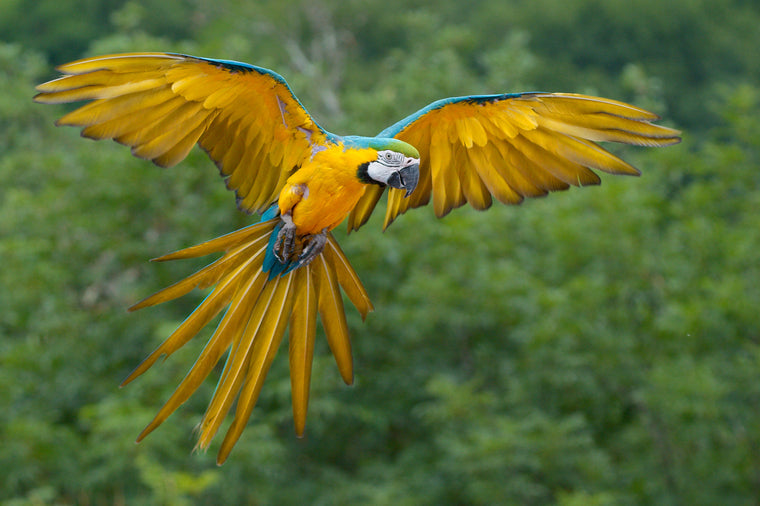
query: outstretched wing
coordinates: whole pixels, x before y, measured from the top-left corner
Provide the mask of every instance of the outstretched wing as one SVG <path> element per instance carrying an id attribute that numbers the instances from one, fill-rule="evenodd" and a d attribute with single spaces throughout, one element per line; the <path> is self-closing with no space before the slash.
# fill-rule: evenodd
<path id="1" fill-rule="evenodd" d="M 412 208 L 427 204 L 432 194 L 436 216 L 442 217 L 454 208 L 467 203 L 477 209 L 486 209 L 492 204 L 492 197 L 506 204 L 518 204 L 526 197 L 538 197 L 553 191 L 567 189 L 570 185 L 579 186 L 597 184 L 601 181 L 592 168 L 614 174 L 639 175 L 638 170 L 596 144 L 602 140 L 644 146 L 663 146 L 679 142 L 678 131 L 651 123 L 659 116 L 634 106 L 607 99 L 574 94 L 535 93 L 528 93 L 458 97 L 436 101 L 381 132 L 377 137 L 394 137 L 414 145 L 420 153 L 420 179 L 416 190 L 406 199 L 402 191 L 390 189 L 385 220 L 385 228 L 400 214 Z M 384 189 L 379 187 L 367 191 L 350 216 L 348 229 L 358 229 L 369 217 Z"/>
<path id="2" fill-rule="evenodd" d="M 159 166 L 169 167 L 179 163 L 196 143 L 208 153 L 226 179 L 228 188 L 235 191 L 240 208 L 248 212 L 265 210 L 276 198 L 287 177 L 311 154 L 313 146 L 323 144 L 331 136 L 316 123 L 296 98 L 283 78 L 273 71 L 234 61 L 207 59 L 169 53 L 132 53 L 103 56 L 76 61 L 57 67 L 65 76 L 38 86 L 37 102 L 60 103 L 88 100 L 93 101 L 63 116 L 57 124 L 83 127 L 82 135 L 95 139 L 110 138 L 131 147 L 135 156 L 151 160 Z"/>

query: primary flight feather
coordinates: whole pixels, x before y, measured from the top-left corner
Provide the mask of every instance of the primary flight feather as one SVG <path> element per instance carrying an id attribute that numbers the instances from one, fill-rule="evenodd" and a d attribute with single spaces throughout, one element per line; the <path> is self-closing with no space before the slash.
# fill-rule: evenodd
<path id="1" fill-rule="evenodd" d="M 382 194 L 388 189 L 385 226 L 409 209 L 427 204 L 432 199 L 437 217 L 467 203 L 477 209 L 487 209 L 495 199 L 508 205 L 559 190 L 601 182 L 594 169 L 614 174 L 638 175 L 638 170 L 596 144 L 605 141 L 647 146 L 664 146 L 679 142 L 679 131 L 653 124 L 659 117 L 638 107 L 607 99 L 574 94 L 516 93 L 447 98 L 433 103 L 371 137 L 334 135 L 316 123 L 277 72 L 243 63 L 167 53 L 129 53 L 88 58 L 57 67 L 64 77 L 39 85 L 35 100 L 42 103 L 91 102 L 61 117 L 56 124 L 80 127 L 84 137 L 113 140 L 131 147 L 132 153 L 166 168 L 178 164 L 197 143 L 215 163 L 242 211 L 261 213 L 259 223 L 201 244 L 158 258 L 162 261 L 221 253 L 221 257 L 199 271 L 134 305 L 131 311 L 175 299 L 196 288 L 214 288 L 189 317 L 123 381 L 128 384 L 157 361 L 179 349 L 221 312 L 222 318 L 192 369 L 137 440 L 144 438 L 190 397 L 227 352 L 219 382 L 200 426 L 199 447 L 206 449 L 235 403 L 234 418 L 218 452 L 217 463 L 224 462 L 245 427 L 285 331 L 289 328 L 289 357 L 294 422 L 297 435 L 304 433 L 318 314 L 342 378 L 349 384 L 353 378 L 352 355 L 341 290 L 364 318 L 373 309 L 366 290 L 330 232 L 347 218 L 349 230 L 358 230 L 368 219 Z"/>

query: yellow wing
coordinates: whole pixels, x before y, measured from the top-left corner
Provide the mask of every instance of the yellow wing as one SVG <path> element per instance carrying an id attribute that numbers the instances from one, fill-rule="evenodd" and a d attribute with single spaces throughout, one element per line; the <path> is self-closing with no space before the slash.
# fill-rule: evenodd
<path id="1" fill-rule="evenodd" d="M 76 61 L 57 67 L 65 76 L 38 86 L 37 102 L 60 103 L 88 100 L 93 101 L 60 118 L 57 124 L 83 127 L 82 135 L 95 139 L 110 138 L 131 147 L 135 156 L 151 160 L 159 166 L 170 167 L 180 162 L 197 142 L 209 155 L 226 179 L 228 189 L 235 190 L 240 208 L 246 211 L 262 211 L 275 200 L 287 177 L 311 154 L 313 145 L 322 145 L 330 135 L 315 122 L 293 94 L 283 78 L 270 70 L 233 61 L 206 59 L 177 54 L 157 53 L 132 53 L 103 56 Z"/>
<path id="2" fill-rule="evenodd" d="M 409 209 L 427 204 L 432 194 L 436 216 L 442 217 L 454 208 L 467 203 L 477 209 L 487 209 L 492 203 L 492 197 L 506 204 L 518 204 L 525 198 L 542 196 L 551 191 L 567 189 L 570 185 L 579 186 L 599 184 L 600 180 L 594 169 L 614 174 L 639 175 L 638 170 L 596 144 L 602 140 L 644 146 L 663 146 L 679 142 L 678 131 L 651 123 L 659 116 L 634 106 L 607 99 L 573 94 L 523 93 L 450 98 L 435 102 L 383 131 L 377 137 L 395 137 L 415 146 L 421 154 L 420 179 L 416 190 L 406 199 L 402 191 L 390 189 L 384 227 Z M 358 228 L 365 223 L 384 190 L 379 187 L 367 191 L 349 218 L 349 230 Z"/>

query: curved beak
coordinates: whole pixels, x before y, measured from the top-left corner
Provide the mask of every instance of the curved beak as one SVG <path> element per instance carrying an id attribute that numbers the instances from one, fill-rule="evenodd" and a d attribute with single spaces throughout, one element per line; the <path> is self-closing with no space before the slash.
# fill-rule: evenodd
<path id="1" fill-rule="evenodd" d="M 387 184 L 394 188 L 405 190 L 405 199 L 413 192 L 417 185 L 419 178 L 419 160 L 414 158 L 409 158 L 406 165 L 392 174 L 388 179 Z"/>

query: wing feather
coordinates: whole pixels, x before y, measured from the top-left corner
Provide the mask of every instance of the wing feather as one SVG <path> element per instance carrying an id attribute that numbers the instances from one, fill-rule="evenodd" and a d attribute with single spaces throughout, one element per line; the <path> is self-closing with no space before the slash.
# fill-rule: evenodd
<path id="1" fill-rule="evenodd" d="M 169 118 L 162 119 L 155 126 L 158 130 L 154 136 L 148 137 L 143 137 L 134 143 L 132 149 L 132 154 L 138 157 L 152 160 L 159 165 L 157 159 L 184 139 L 189 136 L 194 138 L 194 144 L 208 125 L 212 111 L 206 110 L 199 104 L 192 104 L 192 107 L 183 107 L 174 112 L 171 116 L 177 119 L 176 123 Z"/>
<path id="2" fill-rule="evenodd" d="M 146 134 L 160 131 L 153 127 L 165 117 L 185 105 L 186 101 L 179 97 L 172 97 L 154 107 L 145 109 L 140 108 L 117 117 L 103 121 L 91 122 L 84 127 L 82 131 L 83 136 L 98 140 L 112 138 L 118 142 L 131 146 L 135 145 Z"/>
<path id="3" fill-rule="evenodd" d="M 570 160 L 554 153 L 551 149 L 556 147 L 552 145 L 545 146 L 545 138 L 534 130 L 509 140 L 509 143 L 527 159 L 565 184 L 578 186 L 594 184 L 598 184 L 600 180 L 596 174 L 582 165 L 574 163 Z M 568 187 L 563 185 L 562 190 Z"/>
<path id="4" fill-rule="evenodd" d="M 46 83 L 48 86 L 41 85 L 36 88 L 43 94 L 35 97 L 36 101 L 43 103 L 64 103 L 88 100 L 110 99 L 134 93 L 148 92 L 164 86 L 165 82 L 159 78 L 155 78 L 151 76 L 146 78 L 141 77 L 140 80 L 113 84 L 94 84 L 83 86 L 78 83 L 69 83 L 65 77 Z M 85 79 L 80 75 L 80 80 Z M 45 91 L 47 89 L 52 91 Z"/>
<path id="5" fill-rule="evenodd" d="M 549 192 L 567 189 L 568 185 L 555 177 L 545 168 L 534 164 L 518 149 L 513 148 L 511 144 L 512 138 L 509 143 L 494 143 L 493 147 L 500 152 L 505 165 L 502 174 L 512 187 L 519 191 L 521 195 L 530 196 L 543 196 Z M 536 188 L 538 192 L 532 193 L 532 188 Z M 523 187 L 529 189 L 529 191 L 523 191 Z"/>
<path id="6" fill-rule="evenodd" d="M 226 174 L 228 177 L 226 181 L 229 188 L 237 188 L 240 194 L 250 195 L 254 187 L 257 176 L 261 175 L 261 171 L 253 171 L 245 169 L 248 167 L 261 166 L 261 153 L 263 149 L 257 141 L 257 137 L 256 133 L 252 134 L 246 131 L 245 141 L 242 136 L 236 136 L 237 142 L 233 141 L 228 148 L 229 152 L 233 153 L 241 148 L 249 139 L 253 141 L 249 145 L 256 146 L 252 148 L 245 150 L 240 154 L 241 158 L 241 162 L 231 173 Z M 231 156 L 238 156 L 234 154 Z"/>
<path id="7" fill-rule="evenodd" d="M 400 214 L 411 208 L 425 205 L 432 196 L 436 216 L 442 217 L 452 209 L 467 203 L 478 210 L 490 206 L 491 196 L 506 204 L 518 204 L 526 197 L 539 197 L 548 192 L 567 189 L 571 185 L 580 186 L 600 183 L 600 179 L 594 170 L 616 174 L 639 175 L 637 169 L 596 144 L 600 142 L 615 142 L 643 146 L 666 146 L 680 141 L 679 131 L 651 123 L 659 116 L 635 106 L 612 100 L 575 94 L 532 93 L 455 97 L 434 102 L 381 132 L 377 137 L 394 137 L 412 144 L 420 153 L 420 183 L 407 200 L 398 190 L 390 190 L 384 226 L 388 226 Z M 374 194 L 363 200 L 356 218 L 348 223 L 354 230 L 366 221 L 379 196 Z"/>
<path id="8" fill-rule="evenodd" d="M 155 107 L 172 99 L 174 95 L 169 88 L 165 87 L 144 93 L 128 94 L 109 100 L 100 99 L 89 103 L 63 116 L 57 121 L 57 125 L 63 125 L 84 127 L 90 124 L 99 123 L 118 118 L 137 111 L 141 111 Z"/>
<path id="9" fill-rule="evenodd" d="M 385 188 L 377 185 L 367 186 L 364 193 L 350 213 L 348 220 L 348 231 L 357 230 L 366 223 L 380 198 L 384 192 Z M 388 204 L 390 207 L 390 198 Z"/>
<path id="10" fill-rule="evenodd" d="M 164 66 L 168 60 L 182 61 L 183 56 L 156 52 L 149 53 L 132 53 L 108 55 L 95 58 L 79 60 L 58 66 L 57 70 L 63 73 L 70 74 L 81 74 L 104 69 L 105 68 L 114 72 L 143 72 L 146 66 L 153 66 L 160 68 Z"/>
<path id="11" fill-rule="evenodd" d="M 310 156 L 315 145 L 321 145 L 334 137 L 319 126 L 302 106 L 282 77 L 269 70 L 237 62 L 163 53 L 134 53 L 96 57 L 74 62 L 57 67 L 65 76 L 38 86 L 35 101 L 46 103 L 61 103 L 79 101 L 93 101 L 63 116 L 57 124 L 82 127 L 82 135 L 96 139 L 112 138 L 131 147 L 134 155 L 168 167 L 179 163 L 196 142 L 206 151 L 225 176 L 236 175 L 227 181 L 228 188 L 236 192 L 238 205 L 246 211 L 262 211 L 274 201 L 288 176 Z"/>
<path id="12" fill-rule="evenodd" d="M 513 204 L 519 203 L 523 197 L 512 188 L 498 169 L 499 160 L 492 160 L 491 150 L 484 148 L 482 149 L 473 149 L 469 150 L 469 160 L 475 170 L 481 178 L 486 187 L 488 192 L 498 200 L 502 202 Z"/>
<path id="13" fill-rule="evenodd" d="M 453 157 L 458 179 L 461 184 L 462 193 L 467 202 L 474 208 L 478 210 L 486 210 L 492 203 L 491 196 L 487 188 L 481 180 L 477 170 L 473 168 L 471 154 L 479 149 L 473 144 L 469 149 L 461 145 L 455 145 L 454 150 Z"/>
<path id="14" fill-rule="evenodd" d="M 154 161 L 158 166 L 165 167 L 170 167 L 175 165 L 185 158 L 195 145 L 212 118 L 208 117 L 192 131 L 188 133 L 182 138 L 174 142 L 165 148 L 164 152 L 155 158 Z"/>
<path id="15" fill-rule="evenodd" d="M 653 121 L 661 119 L 658 115 L 630 104 L 605 98 L 569 93 L 529 93 L 521 95 L 531 99 L 535 98 L 541 103 L 543 108 L 558 113 L 562 113 L 574 116 L 582 116 L 602 113 L 640 121 Z M 665 128 L 664 130 L 676 133 L 672 130 Z M 544 100 L 547 96 L 551 100 Z"/>

